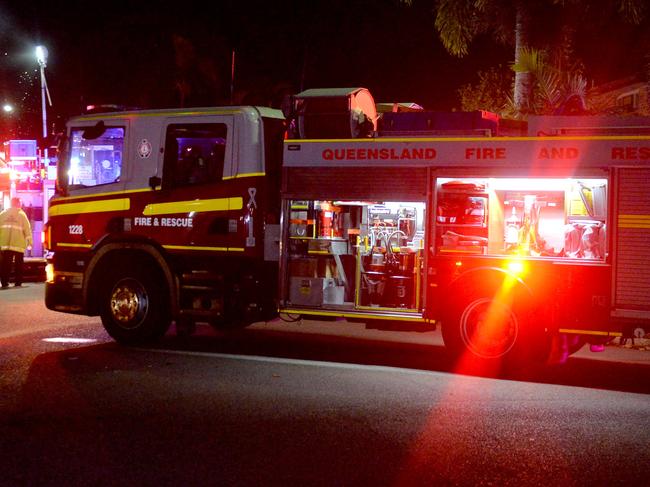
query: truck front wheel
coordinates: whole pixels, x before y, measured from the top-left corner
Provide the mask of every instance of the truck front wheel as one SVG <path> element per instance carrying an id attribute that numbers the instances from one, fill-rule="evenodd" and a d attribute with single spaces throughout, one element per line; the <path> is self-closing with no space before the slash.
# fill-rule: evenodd
<path id="1" fill-rule="evenodd" d="M 138 265 L 128 270 L 116 270 L 111 272 L 107 279 L 100 297 L 100 313 L 103 325 L 111 337 L 120 343 L 129 344 L 140 344 L 156 340 L 165 334 L 170 324 L 169 300 L 165 288 L 160 279 L 156 280 L 151 272 L 147 272 Z"/>

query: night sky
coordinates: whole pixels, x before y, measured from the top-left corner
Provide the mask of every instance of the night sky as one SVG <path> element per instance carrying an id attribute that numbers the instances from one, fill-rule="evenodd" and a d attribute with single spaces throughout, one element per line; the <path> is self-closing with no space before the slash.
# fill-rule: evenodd
<path id="1" fill-rule="evenodd" d="M 456 91 L 462 84 L 476 80 L 476 72 L 498 64 L 509 64 L 513 48 L 495 43 L 489 36 L 480 37 L 472 46 L 469 55 L 459 60 L 445 52 L 434 28 L 433 1 L 416 1 L 408 8 L 396 0 L 207 1 L 68 1 L 13 1 L 0 3 L 0 98 L 19 105 L 21 113 L 13 114 L 14 131 L 39 131 L 40 109 L 39 81 L 33 46 L 43 43 L 50 51 L 46 73 L 54 106 L 48 110 L 50 120 L 60 126 L 65 117 L 80 113 L 87 104 L 115 104 L 145 108 L 226 104 L 230 102 L 230 66 L 232 49 L 236 51 L 235 102 L 278 105 L 284 93 L 315 87 L 363 86 L 369 88 L 377 101 L 415 101 L 430 109 L 447 110 L 460 106 Z M 581 25 L 576 50 L 585 63 L 588 78 L 597 84 L 634 73 L 641 68 L 649 30 L 631 27 L 601 12 L 599 19 Z M 533 23 L 540 32 L 552 32 L 562 12 L 555 9 Z M 177 83 L 180 74 L 192 81 L 192 88 L 181 96 Z"/>

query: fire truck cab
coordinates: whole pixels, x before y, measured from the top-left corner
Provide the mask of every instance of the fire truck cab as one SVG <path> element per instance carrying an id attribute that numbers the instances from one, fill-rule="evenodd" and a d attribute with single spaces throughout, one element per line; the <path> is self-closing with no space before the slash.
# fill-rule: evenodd
<path id="1" fill-rule="evenodd" d="M 190 327 L 197 319 L 215 324 L 247 324 L 274 315 L 278 252 L 280 159 L 284 122 L 281 112 L 259 106 L 118 112 L 88 115 L 70 119 L 58 169 L 57 193 L 50 202 L 46 241 L 51 254 L 45 302 L 50 309 L 101 316 L 107 330 L 118 342 L 137 343 L 163 335 L 172 320 Z"/>

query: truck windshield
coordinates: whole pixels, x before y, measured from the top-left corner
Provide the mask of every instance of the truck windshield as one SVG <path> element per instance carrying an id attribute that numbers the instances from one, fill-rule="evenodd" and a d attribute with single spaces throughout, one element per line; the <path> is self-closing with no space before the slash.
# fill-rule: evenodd
<path id="1" fill-rule="evenodd" d="M 119 182 L 121 173 L 122 156 L 124 143 L 125 127 L 106 127 L 100 135 L 94 134 L 86 128 L 75 128 L 71 130 L 68 156 L 65 162 L 59 169 L 66 172 L 67 180 L 69 189 L 84 187 L 89 187 Z"/>

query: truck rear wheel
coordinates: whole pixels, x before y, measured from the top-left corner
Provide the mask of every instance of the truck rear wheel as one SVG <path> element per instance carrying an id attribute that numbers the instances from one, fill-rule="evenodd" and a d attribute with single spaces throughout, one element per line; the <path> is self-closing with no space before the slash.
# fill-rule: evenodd
<path id="1" fill-rule="evenodd" d="M 535 333 L 535 326 L 530 318 L 530 314 L 516 305 L 514 299 L 502 299 L 498 295 L 486 296 L 471 293 L 457 299 L 452 303 L 443 319 L 442 334 L 445 345 L 455 359 L 468 358 L 475 362 L 499 363 L 510 369 L 517 368 L 536 362 L 541 356 L 542 349 L 545 345 L 542 333 Z"/>
<path id="2" fill-rule="evenodd" d="M 468 303 L 459 317 L 458 328 L 463 347 L 476 356 L 485 359 L 498 359 L 504 357 L 513 349 L 519 334 L 519 321 L 509 305 L 490 298 L 477 298 Z"/>
<path id="3" fill-rule="evenodd" d="M 171 323 L 168 294 L 162 280 L 155 278 L 156 274 L 145 270 L 140 266 L 125 266 L 127 270 L 117 270 L 110 272 L 100 297 L 100 313 L 103 325 L 111 337 L 122 344 L 140 344 L 156 340 L 164 335 Z"/>

